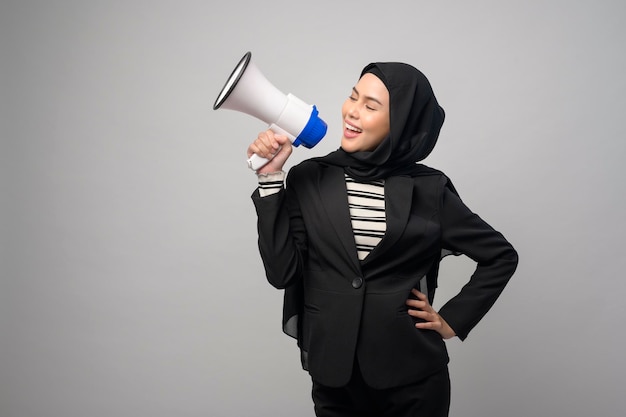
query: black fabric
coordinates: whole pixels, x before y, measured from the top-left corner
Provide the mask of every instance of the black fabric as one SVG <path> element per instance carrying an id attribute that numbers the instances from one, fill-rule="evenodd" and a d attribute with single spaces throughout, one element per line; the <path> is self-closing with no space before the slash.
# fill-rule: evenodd
<path id="1" fill-rule="evenodd" d="M 409 384 L 385 389 L 374 389 L 368 385 L 361 374 L 359 364 L 355 360 L 352 377 L 347 385 L 337 388 L 324 386 L 313 379 L 312 397 L 315 407 L 316 417 L 447 417 L 450 405 L 450 379 L 447 367 Z"/>
<path id="2" fill-rule="evenodd" d="M 387 232 L 380 244 L 361 262 L 358 258 L 351 224 L 343 169 L 307 160 L 290 169 L 285 190 L 263 198 L 256 190 L 252 197 L 258 214 L 259 249 L 269 283 L 285 291 L 284 318 L 285 330 L 297 339 L 302 355 L 302 364 L 316 381 L 329 387 L 341 387 L 350 380 L 354 357 L 358 356 L 363 378 L 372 388 L 384 389 L 414 382 L 444 367 L 448 361 L 445 343 L 436 331 L 416 329 L 405 304 L 412 288 L 416 288 L 426 275 L 431 300 L 437 287 L 437 269 L 442 250 L 463 253 L 476 262 L 477 267 L 468 284 L 442 307 L 440 313 L 463 340 L 497 299 L 517 265 L 517 254 L 505 238 L 471 211 L 448 186 L 448 178 L 432 169 L 430 175 L 388 177 L 385 182 Z"/>
<path id="3" fill-rule="evenodd" d="M 350 153 L 340 149 L 316 160 L 325 164 L 343 167 L 346 173 L 358 180 L 366 181 L 386 178 L 393 175 L 405 175 L 414 176 L 423 170 L 415 164 L 430 155 L 436 143 L 445 118 L 445 112 L 436 99 L 429 81 L 422 72 L 410 65 L 403 63 L 387 62 L 389 63 L 371 63 L 362 70 L 361 76 L 370 72 L 383 81 L 389 92 L 390 133 L 375 150 Z"/>

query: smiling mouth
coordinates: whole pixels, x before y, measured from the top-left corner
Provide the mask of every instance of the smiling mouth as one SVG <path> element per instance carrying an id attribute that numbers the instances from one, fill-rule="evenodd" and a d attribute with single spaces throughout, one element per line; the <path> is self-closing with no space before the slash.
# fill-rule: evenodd
<path id="1" fill-rule="evenodd" d="M 362 133 L 362 129 L 360 129 L 347 123 L 345 123 L 345 127 L 346 129 L 356 133 Z"/>

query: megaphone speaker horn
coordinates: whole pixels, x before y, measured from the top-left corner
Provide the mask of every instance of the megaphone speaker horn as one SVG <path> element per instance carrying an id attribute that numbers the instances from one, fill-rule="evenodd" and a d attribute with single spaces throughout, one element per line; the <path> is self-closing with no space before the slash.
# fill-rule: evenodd
<path id="1" fill-rule="evenodd" d="M 223 103 L 227 100 L 229 96 L 234 89 L 241 77 L 244 73 L 251 59 L 251 52 L 247 52 L 239 62 L 228 79 L 217 98 L 213 106 L 213 110 L 216 110 L 221 107 Z"/>
<path id="2" fill-rule="evenodd" d="M 295 147 L 301 145 L 311 149 L 325 136 L 327 129 L 326 123 L 319 117 L 319 113 L 316 107 L 308 104 L 291 94 L 284 94 L 267 80 L 251 59 L 251 52 L 247 52 L 238 63 L 219 94 L 213 106 L 214 111 L 221 108 L 234 110 L 248 114 L 268 124 L 270 129 L 277 133 L 287 136 Z M 251 169 L 256 170 L 265 165 L 269 160 L 253 155 L 248 161 L 248 165 Z"/>

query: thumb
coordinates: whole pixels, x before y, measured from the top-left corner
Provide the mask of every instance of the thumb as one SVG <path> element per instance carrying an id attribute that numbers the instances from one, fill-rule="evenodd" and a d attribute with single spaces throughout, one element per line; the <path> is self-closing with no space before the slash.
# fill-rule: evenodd
<path id="1" fill-rule="evenodd" d="M 293 147 L 291 141 L 285 136 L 276 136 L 276 141 L 279 143 L 280 147 L 278 151 L 274 156 L 273 161 L 276 160 L 276 162 L 283 163 L 287 160 L 293 151 Z"/>

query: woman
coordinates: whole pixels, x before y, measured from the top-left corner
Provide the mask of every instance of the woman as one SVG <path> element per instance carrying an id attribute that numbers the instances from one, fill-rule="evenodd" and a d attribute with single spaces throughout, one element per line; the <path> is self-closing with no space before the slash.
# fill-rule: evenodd
<path id="1" fill-rule="evenodd" d="M 450 396 L 448 357 L 444 340 L 455 336 L 463 339 L 493 305 L 517 267 L 517 253 L 504 237 L 463 204 L 449 180 L 443 173 L 418 163 L 432 151 L 445 117 L 424 74 L 405 63 L 372 63 L 365 67 L 342 108 L 344 126 L 340 149 L 325 156 L 304 161 L 291 169 L 288 176 L 281 170 L 292 151 L 288 139 L 270 131 L 262 132 L 247 151 L 272 160 L 258 171 L 259 186 L 252 196 L 258 215 L 259 248 L 269 283 L 285 291 L 283 326 L 286 333 L 297 338 L 303 365 L 313 379 L 312 395 L 317 416 L 448 416 Z M 477 263 L 476 270 L 462 290 L 437 312 L 432 308 L 441 256 L 452 253 L 466 255 Z"/>

